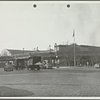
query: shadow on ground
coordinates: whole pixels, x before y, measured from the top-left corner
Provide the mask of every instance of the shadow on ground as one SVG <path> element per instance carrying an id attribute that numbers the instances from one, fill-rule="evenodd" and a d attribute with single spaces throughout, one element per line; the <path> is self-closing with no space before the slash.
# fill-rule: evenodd
<path id="1" fill-rule="evenodd" d="M 0 97 L 21 97 L 32 96 L 34 94 L 32 92 L 25 90 L 19 89 L 15 89 L 3 86 L 1 86 L 0 89 Z"/>

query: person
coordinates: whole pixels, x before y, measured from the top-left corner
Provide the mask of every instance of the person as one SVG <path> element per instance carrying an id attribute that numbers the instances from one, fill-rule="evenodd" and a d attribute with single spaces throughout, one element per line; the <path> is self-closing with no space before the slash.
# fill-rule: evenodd
<path id="1" fill-rule="evenodd" d="M 43 68 L 46 69 L 46 61 L 44 59 L 43 64 Z"/>
<path id="2" fill-rule="evenodd" d="M 59 58 L 56 62 L 56 65 L 58 69 L 59 67 Z"/>
<path id="3" fill-rule="evenodd" d="M 89 65 L 89 62 L 86 63 L 88 68 Z"/>

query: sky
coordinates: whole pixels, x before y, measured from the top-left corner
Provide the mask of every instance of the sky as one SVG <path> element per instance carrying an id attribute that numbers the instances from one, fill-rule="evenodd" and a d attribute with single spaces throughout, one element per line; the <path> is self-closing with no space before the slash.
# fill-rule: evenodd
<path id="1" fill-rule="evenodd" d="M 38 47 L 41 50 L 47 50 L 50 44 L 52 49 L 53 48 L 55 43 L 60 44 L 72 44 L 73 42 L 73 30 L 75 30 L 75 42 L 80 45 L 89 45 L 100 46 L 100 3 L 87 3 L 67 2 L 56 2 L 51 2 L 53 1 L 46 2 L 40 1 L 42 2 L 36 1 L 4 1 L 6 2 L 1 1 L 0 4 L 0 51 L 4 49 L 22 49 L 33 50 Z M 33 6 L 35 3 L 37 6 L 35 9 Z M 67 4 L 70 4 L 70 8 L 67 7 Z"/>

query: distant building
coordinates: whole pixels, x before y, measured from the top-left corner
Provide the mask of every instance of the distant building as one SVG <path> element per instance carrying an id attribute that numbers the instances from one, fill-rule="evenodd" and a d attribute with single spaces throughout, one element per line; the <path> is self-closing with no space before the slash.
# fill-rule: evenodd
<path id="1" fill-rule="evenodd" d="M 31 56 L 41 56 L 43 62 L 45 59 L 49 64 L 51 66 L 58 66 L 56 65 L 63 66 L 73 66 L 74 64 L 74 47 L 73 43 L 72 45 L 59 45 L 55 44 L 54 49 L 53 51 L 53 49 L 47 50 L 38 50 L 34 51 L 28 50 L 18 50 L 6 49 L 1 52 L 1 55 L 0 62 L 10 61 L 9 60 L 14 62 L 14 60 L 18 60 L 18 59 L 24 64 L 26 64 L 26 62 L 30 55 Z M 76 66 L 92 66 L 97 63 L 100 63 L 100 47 L 93 46 L 83 45 L 79 45 L 75 44 L 75 56 Z"/>
<path id="2" fill-rule="evenodd" d="M 5 49 L 1 51 L 0 64 L 1 67 L 5 66 L 6 63 L 10 61 L 11 62 L 14 64 L 16 64 L 16 60 L 19 59 L 23 59 L 23 64 L 25 61 L 25 66 L 26 64 L 26 60 L 29 56 L 31 52 L 32 53 L 34 52 L 30 50 L 23 50 L 25 49 L 21 50 L 17 50 L 9 49 Z M 21 60 L 21 62 L 22 62 L 22 61 Z"/>
<path id="3" fill-rule="evenodd" d="M 4 62 L 2 63 L 6 62 L 5 63 L 9 61 L 12 61 L 15 65 L 16 63 L 16 61 L 20 63 L 21 63 L 26 66 L 28 64 L 26 64 L 29 57 L 32 56 L 41 56 L 42 60 L 43 62 L 43 60 L 47 60 L 48 64 L 51 66 L 56 65 L 54 64 L 55 56 L 55 51 L 51 49 L 49 50 L 38 50 L 34 51 L 28 50 L 18 50 L 8 49 L 4 49 L 6 50 L 2 50 L 1 53 L 0 62 Z"/>
<path id="4" fill-rule="evenodd" d="M 93 46 L 83 45 L 79 45 L 75 44 L 75 51 L 76 65 L 78 66 L 82 65 L 83 66 L 89 65 L 92 66 L 96 63 L 100 63 L 100 47 Z M 65 66 L 65 65 L 69 66 L 73 66 L 74 64 L 74 48 L 73 44 L 71 45 L 56 45 L 55 47 L 57 56 L 59 57 L 59 64 Z"/>

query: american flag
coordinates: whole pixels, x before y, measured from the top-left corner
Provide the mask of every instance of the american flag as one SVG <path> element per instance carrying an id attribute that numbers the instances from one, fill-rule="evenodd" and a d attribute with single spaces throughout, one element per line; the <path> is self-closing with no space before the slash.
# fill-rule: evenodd
<path id="1" fill-rule="evenodd" d="M 73 37 L 75 37 L 75 31 L 73 29 Z"/>

